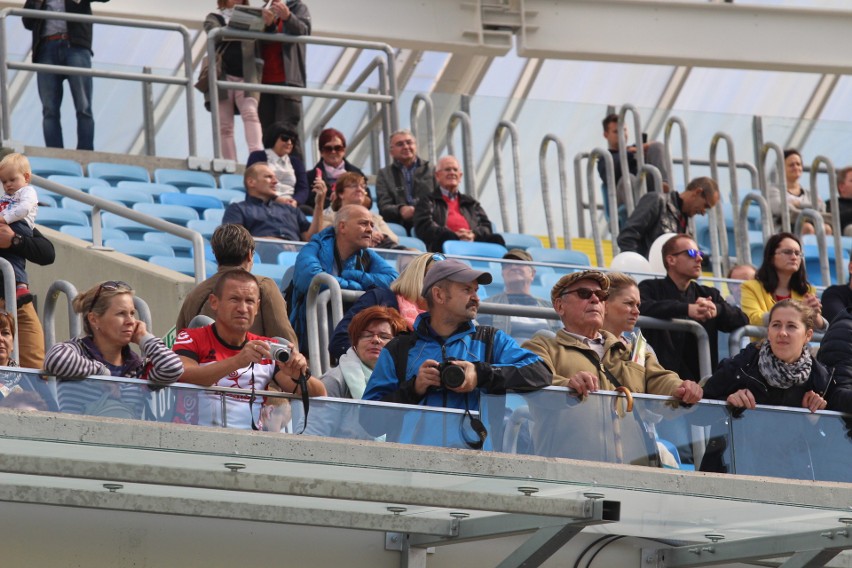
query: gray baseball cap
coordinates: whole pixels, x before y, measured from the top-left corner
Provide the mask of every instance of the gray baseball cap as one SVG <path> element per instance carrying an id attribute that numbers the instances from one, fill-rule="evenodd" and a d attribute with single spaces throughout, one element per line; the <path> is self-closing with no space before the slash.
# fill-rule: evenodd
<path id="1" fill-rule="evenodd" d="M 447 259 L 432 264 L 425 276 L 421 295 L 425 297 L 428 295 L 430 289 L 438 282 L 446 279 L 454 282 L 465 283 L 476 281 L 480 284 L 486 285 L 492 283 L 492 276 L 489 272 L 475 270 L 463 262 L 455 259 Z"/>

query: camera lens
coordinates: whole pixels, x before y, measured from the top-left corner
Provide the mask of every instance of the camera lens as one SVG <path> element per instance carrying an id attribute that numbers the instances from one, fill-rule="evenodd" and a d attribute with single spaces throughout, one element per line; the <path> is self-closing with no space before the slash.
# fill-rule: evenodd
<path id="1" fill-rule="evenodd" d="M 441 380 L 442 386 L 449 388 L 458 388 L 464 383 L 465 377 L 464 369 L 456 365 L 449 363 L 445 363 L 441 369 Z"/>

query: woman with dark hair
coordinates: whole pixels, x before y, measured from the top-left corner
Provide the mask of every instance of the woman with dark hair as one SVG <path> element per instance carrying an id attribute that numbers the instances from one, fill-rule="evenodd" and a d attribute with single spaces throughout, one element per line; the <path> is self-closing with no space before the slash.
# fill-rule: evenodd
<path id="1" fill-rule="evenodd" d="M 803 165 L 800 153 L 794 149 L 786 149 L 784 153 L 786 189 L 785 193 L 778 187 L 770 187 L 768 195 L 770 208 L 773 215 L 775 225 L 779 228 L 781 223 L 782 207 L 785 206 L 789 208 L 791 227 L 794 227 L 797 219 L 802 210 L 806 208 L 816 209 L 821 214 L 826 214 L 826 206 L 822 199 L 813 204 L 810 192 L 801 186 L 800 181 L 803 171 Z M 811 222 L 805 221 L 802 226 L 802 234 L 815 234 L 815 228 Z M 831 226 L 827 223 L 824 224 L 826 234 L 832 234 Z"/>
<path id="2" fill-rule="evenodd" d="M 321 158 L 311 171 L 307 173 L 308 183 L 312 185 L 318 171 L 330 189 L 339 177 L 345 173 L 350 172 L 359 174 L 366 178 L 362 171 L 345 159 L 346 151 L 346 138 L 339 130 L 328 128 L 321 132 L 318 141 L 318 145 Z M 305 208 L 314 208 L 314 198 L 311 194 L 305 204 Z M 330 207 L 331 196 L 327 194 L 324 208 Z"/>
<path id="3" fill-rule="evenodd" d="M 18 363 L 12 358 L 12 354 L 14 346 L 14 336 L 15 324 L 13 316 L 5 311 L 0 311 L 0 366 L 11 367 L 17 367 Z"/>
<path id="4" fill-rule="evenodd" d="M 228 160 L 236 160 L 236 147 L 234 139 L 235 112 L 239 113 L 243 121 L 247 145 L 250 152 L 262 149 L 262 131 L 258 113 L 259 93 L 255 91 L 233 90 L 220 90 L 218 112 L 220 122 L 219 133 L 221 140 L 222 157 Z M 258 63 L 262 61 L 257 43 L 253 40 L 231 40 L 222 42 L 220 49 L 222 54 L 222 69 L 219 70 L 221 79 L 233 82 L 260 83 L 261 74 Z M 209 33 L 214 29 L 227 26 L 233 14 L 235 5 L 248 5 L 248 0 L 217 0 L 217 10 L 208 14 L 203 24 L 205 32 Z M 271 24 L 273 15 L 269 10 L 263 9 L 264 20 Z"/>
<path id="5" fill-rule="evenodd" d="M 754 280 L 744 282 L 741 287 L 742 310 L 748 316 L 750 325 L 765 326 L 769 311 L 779 301 L 792 298 L 803 303 L 815 313 L 815 329 L 821 330 L 827 327 L 827 323 L 821 314 L 821 303 L 815 292 L 815 288 L 808 282 L 801 243 L 798 237 L 791 233 L 782 232 L 770 237 L 765 246 L 763 260 Z"/>
<path id="6" fill-rule="evenodd" d="M 266 129 L 263 138 L 263 146 L 267 149 L 251 152 L 246 164 L 247 168 L 255 163 L 266 162 L 275 174 L 278 184 L 276 188 L 279 195 L 277 201 L 294 207 L 304 203 L 309 198 L 309 187 L 303 160 L 298 154 L 298 134 L 281 123 L 276 123 Z"/>
<path id="7" fill-rule="evenodd" d="M 333 195 L 330 207 L 326 208 L 323 215 L 322 228 L 333 225 L 336 212 L 344 205 L 361 205 L 368 209 L 372 206 L 367 190 L 366 180 L 361 173 L 347 172 L 340 176 L 334 185 Z M 373 220 L 372 248 L 398 248 L 398 237 L 385 222 L 381 215 L 371 212 Z"/>
<path id="8" fill-rule="evenodd" d="M 105 281 L 78 295 L 72 302 L 73 311 L 83 316 L 84 336 L 55 344 L 47 353 L 44 363 L 45 372 L 56 376 L 60 382 L 58 389 L 60 411 L 66 412 L 130 418 L 139 418 L 148 392 L 144 385 L 80 380 L 92 375 L 102 375 L 145 379 L 165 386 L 180 379 L 184 369 L 179 357 L 164 345 L 163 341 L 149 332 L 144 322 L 136 319 L 132 288 L 124 281 Z M 142 352 L 142 357 L 129 348 L 131 343 L 137 344 Z"/>

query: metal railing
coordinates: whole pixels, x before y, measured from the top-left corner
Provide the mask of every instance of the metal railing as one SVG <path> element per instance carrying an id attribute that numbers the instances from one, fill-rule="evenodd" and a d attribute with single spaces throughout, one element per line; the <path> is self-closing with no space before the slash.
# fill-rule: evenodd
<path id="1" fill-rule="evenodd" d="M 191 54 L 191 40 L 189 30 L 182 25 L 124 18 L 86 15 L 61 12 L 8 8 L 0 11 L 0 72 L 0 117 L 3 139 L 8 141 L 11 137 L 11 116 L 8 74 L 9 69 L 68 75 L 76 75 L 141 82 L 144 86 L 156 83 L 167 85 L 176 85 L 184 88 L 187 115 L 188 145 L 190 155 L 195 156 L 197 152 L 194 97 L 193 88 L 193 66 Z M 65 66 L 15 62 L 8 60 L 6 21 L 9 16 L 48 20 L 53 19 L 67 21 L 169 31 L 181 34 L 183 42 L 183 61 L 184 77 L 156 75 L 145 73 L 130 73 Z M 146 109 L 145 114 L 151 114 Z"/>
<path id="2" fill-rule="evenodd" d="M 209 67 L 209 86 L 210 108 L 214 109 L 218 108 L 219 98 L 219 89 L 230 90 L 241 90 L 272 94 L 313 97 L 384 104 L 381 116 L 384 131 L 386 135 L 398 129 L 397 92 L 396 79 L 395 56 L 391 47 L 385 43 L 280 34 L 240 31 L 227 28 L 215 28 L 208 33 L 207 46 L 207 55 L 210 61 L 215 61 L 217 42 L 229 40 L 261 40 L 268 43 L 291 43 L 345 47 L 380 51 L 384 53 L 387 65 L 386 72 L 380 74 L 379 79 L 381 94 L 376 94 L 269 85 L 255 83 L 233 82 L 220 79 L 214 65 Z M 221 159 L 220 119 L 217 112 L 211 112 L 214 154 L 217 160 Z"/>
<path id="3" fill-rule="evenodd" d="M 557 248 L 557 241 L 552 219 L 550 194 L 546 163 L 548 146 L 552 144 L 556 146 L 556 157 L 559 176 L 559 185 L 562 204 L 564 247 L 570 250 L 571 246 L 571 241 L 568 229 L 568 195 L 569 189 L 566 168 L 565 146 L 561 139 L 550 133 L 544 136 L 540 145 L 539 158 L 541 189 L 546 225 L 550 248 Z M 583 222 L 582 196 L 579 185 L 574 188 L 577 218 L 578 218 L 578 229 Z M 586 232 L 581 229 L 582 233 Z"/>
<path id="4" fill-rule="evenodd" d="M 778 188 L 781 193 L 780 197 L 781 201 L 780 213 L 781 223 L 781 231 L 790 233 L 791 225 L 789 209 L 784 198 L 786 191 L 786 182 L 785 163 L 783 151 L 777 144 L 770 142 L 766 142 L 761 146 L 758 166 L 760 189 L 762 195 L 771 206 L 771 201 L 769 195 L 769 182 L 767 172 L 765 166 L 765 161 L 769 153 L 774 152 L 776 159 L 776 168 L 775 172 L 778 180 Z"/>
<path id="5" fill-rule="evenodd" d="M 493 151 L 495 178 L 498 199 L 500 208 L 504 231 L 511 232 L 511 227 L 503 175 L 501 150 L 502 134 L 505 129 L 509 133 L 513 163 L 516 205 L 518 225 L 517 231 L 525 234 L 525 222 L 524 215 L 522 181 L 521 173 L 519 133 L 515 124 L 511 121 L 501 120 L 495 129 L 493 137 Z"/>
<path id="6" fill-rule="evenodd" d="M 612 157 L 610 152 L 596 147 L 589 154 L 586 166 L 586 178 L 589 191 L 589 206 L 592 217 L 591 230 L 595 248 L 596 262 L 599 267 L 604 265 L 603 247 L 598 225 L 594 217 L 597 207 L 597 192 L 593 190 L 594 186 L 594 178 L 596 170 L 596 160 L 603 158 L 607 174 L 607 189 L 609 193 L 610 223 L 612 239 L 611 243 L 613 256 L 619 253 L 617 238 L 619 229 L 618 212 L 618 205 L 615 198 L 615 193 Z M 628 184 L 625 193 L 631 192 Z"/>
<path id="7" fill-rule="evenodd" d="M 179 225 L 136 211 L 121 204 L 80 191 L 33 174 L 32 179 L 33 184 L 58 194 L 92 206 L 91 218 L 92 228 L 92 248 L 103 248 L 102 226 L 101 211 L 105 211 L 130 220 L 191 241 L 193 246 L 193 256 L 196 282 L 199 283 L 206 279 L 205 254 L 204 239 L 200 233 Z"/>
<path id="8" fill-rule="evenodd" d="M 416 93 L 412 101 L 410 112 L 410 129 L 415 139 L 418 138 L 417 130 L 418 117 L 420 106 L 424 107 L 425 113 L 426 135 L 426 146 L 428 153 L 426 159 L 434 163 L 438 160 L 436 147 L 434 113 L 434 105 L 430 96 L 425 93 Z"/>
<path id="9" fill-rule="evenodd" d="M 625 186 L 625 199 L 624 204 L 629 217 L 632 213 L 637 199 L 646 192 L 647 187 L 645 177 L 640 175 L 637 181 L 638 187 L 634 187 L 630 175 L 627 153 L 626 141 L 623 135 L 627 112 L 631 113 L 633 119 L 634 143 L 637 148 L 642 148 L 641 131 L 641 120 L 637 109 L 633 105 L 623 104 L 619 112 L 617 125 L 619 145 L 619 158 L 622 176 Z M 637 152 L 635 157 L 637 165 L 637 173 L 641 174 L 644 170 L 644 152 Z"/>
<path id="10" fill-rule="evenodd" d="M 18 356 L 19 355 L 17 306 L 16 297 L 16 280 L 14 270 L 10 262 L 4 258 L 0 258 L 0 272 L 3 278 L 3 287 L 5 302 L 5 311 L 9 313 L 13 319 L 14 331 L 13 344 L 13 351 L 11 356 L 14 360 L 19 361 Z"/>
<path id="11" fill-rule="evenodd" d="M 810 179 L 810 185 L 812 193 L 812 203 L 815 208 L 820 200 L 817 184 L 817 179 L 820 164 L 824 164 L 827 170 L 829 187 L 829 200 L 831 207 L 831 223 L 835 257 L 835 265 L 838 285 L 847 283 L 848 271 L 844 269 L 843 254 L 841 238 L 843 228 L 840 221 L 840 211 L 836 171 L 832 161 L 825 156 L 817 155 L 811 164 Z"/>

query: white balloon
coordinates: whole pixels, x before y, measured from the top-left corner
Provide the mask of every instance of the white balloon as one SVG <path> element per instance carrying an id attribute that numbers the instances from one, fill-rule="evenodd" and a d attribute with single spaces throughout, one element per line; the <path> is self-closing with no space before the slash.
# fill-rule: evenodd
<path id="1" fill-rule="evenodd" d="M 662 249 L 664 245 L 668 240 L 676 235 L 676 233 L 664 233 L 655 240 L 650 249 L 648 256 L 648 260 L 652 269 L 651 271 L 662 275 L 666 274 L 665 266 L 662 257 Z"/>
<path id="2" fill-rule="evenodd" d="M 638 253 L 630 251 L 625 252 L 621 252 L 613 258 L 609 269 L 630 274 L 641 273 L 647 273 L 652 271 L 649 261 L 644 257 Z"/>

